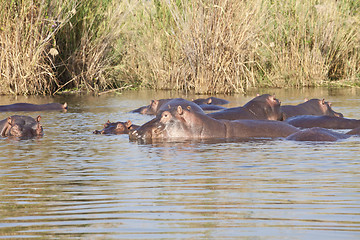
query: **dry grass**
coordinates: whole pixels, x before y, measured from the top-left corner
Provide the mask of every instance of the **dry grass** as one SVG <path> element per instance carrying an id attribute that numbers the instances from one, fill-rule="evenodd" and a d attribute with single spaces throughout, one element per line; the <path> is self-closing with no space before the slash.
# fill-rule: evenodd
<path id="1" fill-rule="evenodd" d="M 27 0 L 21 1 L 14 0 L 10 1 L 2 1 L 0 8 L 2 14 L 0 18 L 0 62 L 1 71 L 0 86 L 0 94 L 53 94 L 59 91 L 71 88 L 80 91 L 98 91 L 121 85 L 108 76 L 113 66 L 119 63 L 114 53 L 113 48 L 119 37 L 126 13 L 122 10 L 129 8 L 128 4 L 102 0 L 92 1 L 71 0 L 53 1 L 37 1 Z"/>
<path id="2" fill-rule="evenodd" d="M 360 23 L 359 14 L 353 16 L 343 8 L 347 6 L 345 2 L 337 1 L 324 1 L 320 4 L 316 4 L 312 1 L 273 1 L 273 4 L 267 3 L 268 13 L 267 18 L 268 26 L 260 38 L 262 39 L 263 45 L 258 49 L 262 64 L 266 69 L 266 71 L 272 81 L 273 85 L 280 87 L 285 86 L 315 86 L 323 84 L 330 80 L 338 80 L 344 78 L 348 78 L 358 82 L 359 78 L 359 50 L 360 36 L 357 30 Z M 359 10 L 360 5 L 356 6 Z"/>
<path id="3" fill-rule="evenodd" d="M 144 1 L 96 0 L 92 1 L 70 0 L 53 1 L 13 0 L 9 1 L 1 0 L 0 33 L 0 94 L 53 94 L 66 89 L 74 89 L 78 91 L 98 92 L 130 85 L 158 89 L 166 89 L 204 93 L 236 93 L 243 92 L 252 87 L 293 87 L 314 86 L 345 82 L 351 85 L 359 85 L 360 73 L 360 1 L 344 0 L 293 0 L 289 1 L 271 0 L 256 0 L 252 1 L 236 0 L 178 0 L 174 1 L 162 0 Z"/>
<path id="4" fill-rule="evenodd" d="M 345 78 L 356 84 L 359 82 L 360 70 L 359 42 L 360 4 L 353 1 L 339 1 L 325 0 L 318 3 L 311 0 L 305 1 L 295 0 L 291 1 L 269 0 L 256 1 L 224 0 L 171 1 L 159 0 L 152 4 L 147 2 L 137 9 L 138 13 L 132 21 L 137 32 L 130 37 L 132 43 L 127 46 L 130 60 L 125 67 L 137 75 L 144 86 L 159 89 L 189 90 L 198 93 L 223 93 L 244 92 L 250 87 L 268 86 L 275 87 L 296 87 L 324 85 L 331 81 L 338 81 Z"/>
<path id="5" fill-rule="evenodd" d="M 51 23 L 42 21 L 45 17 L 44 8 L 43 4 L 32 4 L 32 2 L 26 1 L 20 5 L 15 1 L 2 1 L 0 8 L 1 15 L 0 20 L 1 25 L 0 32 L 0 69 L 1 73 L 0 84 L 0 93 L 5 94 L 38 94 L 36 93 L 44 94 L 50 92 L 56 80 L 53 70 L 46 62 L 48 57 L 47 53 L 50 48 L 50 40 L 45 37 L 50 36 L 52 32 Z M 39 24 L 41 21 L 43 24 Z"/>

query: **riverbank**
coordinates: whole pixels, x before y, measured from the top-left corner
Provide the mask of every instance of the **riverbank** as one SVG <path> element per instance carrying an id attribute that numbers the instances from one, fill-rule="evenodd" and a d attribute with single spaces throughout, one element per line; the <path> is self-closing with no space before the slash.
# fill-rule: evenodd
<path id="1" fill-rule="evenodd" d="M 64 1 L 34 4 L 32 0 L 18 1 L 5 1 L 0 7 L 2 14 L 0 18 L 0 40 L 1 44 L 0 59 L 0 94 L 28 95 L 39 94 L 47 95 L 67 91 L 103 92 L 113 89 L 137 89 L 142 88 L 190 91 L 200 94 L 243 93 L 249 88 L 262 87 L 356 86 L 360 85 L 360 35 L 358 31 L 360 23 L 360 4 L 356 1 L 337 1 L 325 0 L 320 2 L 295 0 L 290 2 L 262 0 L 244 2 L 239 0 L 219 1 L 177 1 L 173 3 L 164 0 L 127 2 L 115 0 L 75 1 L 71 3 Z"/>

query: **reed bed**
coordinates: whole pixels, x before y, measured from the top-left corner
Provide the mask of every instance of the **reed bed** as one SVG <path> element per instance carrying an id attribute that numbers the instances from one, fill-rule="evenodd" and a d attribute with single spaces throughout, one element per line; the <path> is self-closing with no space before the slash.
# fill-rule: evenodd
<path id="1" fill-rule="evenodd" d="M 358 86 L 360 79 L 360 2 L 353 0 L 293 0 L 289 1 L 271 0 L 256 0 L 252 1 L 236 0 L 181 0 L 171 1 L 163 0 L 143 1 L 97 0 L 91 1 L 69 0 L 56 1 L 14 0 L 9 1 L 1 0 L 0 31 L 0 94 L 52 94 L 68 90 L 98 92 L 130 86 L 138 88 L 167 89 L 207 94 L 226 93 L 242 93 L 252 87 L 305 87 L 334 85 L 339 86 Z"/>

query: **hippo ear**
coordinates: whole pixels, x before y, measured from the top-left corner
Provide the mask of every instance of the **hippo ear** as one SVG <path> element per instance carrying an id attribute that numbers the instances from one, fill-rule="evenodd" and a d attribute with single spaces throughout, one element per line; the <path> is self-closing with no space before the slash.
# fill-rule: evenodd
<path id="1" fill-rule="evenodd" d="M 67 109 L 68 107 L 67 103 L 65 102 L 63 105 L 63 109 Z"/>
<path id="2" fill-rule="evenodd" d="M 39 123 L 41 119 L 41 116 L 39 114 L 36 119 L 36 123 L 37 121 Z"/>
<path id="3" fill-rule="evenodd" d="M 7 118 L 7 123 L 10 125 L 12 125 L 12 118 L 10 117 Z"/>
<path id="4" fill-rule="evenodd" d="M 304 98 L 304 102 L 307 102 L 308 100 L 308 98 Z"/>
<path id="5" fill-rule="evenodd" d="M 177 107 L 177 111 L 179 115 L 182 115 L 183 114 L 183 110 L 181 106 L 180 105 Z"/>
<path id="6" fill-rule="evenodd" d="M 154 105 L 156 109 L 157 105 L 158 107 L 159 101 L 157 100 L 153 100 L 152 103 L 153 107 Z"/>
<path id="7" fill-rule="evenodd" d="M 7 121 L 10 126 L 16 125 L 15 124 L 15 119 L 11 117 L 8 117 Z"/>
<path id="8" fill-rule="evenodd" d="M 322 103 L 324 106 L 325 103 L 325 99 L 322 99 Z"/>
<path id="9" fill-rule="evenodd" d="M 207 104 L 211 104 L 212 103 L 212 99 L 210 98 L 208 98 L 207 103 Z"/>
<path id="10" fill-rule="evenodd" d="M 132 124 L 132 123 L 129 119 L 128 121 L 124 123 L 125 127 L 129 129 L 131 128 Z"/>
<path id="11" fill-rule="evenodd" d="M 187 109 L 190 111 L 191 110 L 191 106 L 187 106 Z"/>

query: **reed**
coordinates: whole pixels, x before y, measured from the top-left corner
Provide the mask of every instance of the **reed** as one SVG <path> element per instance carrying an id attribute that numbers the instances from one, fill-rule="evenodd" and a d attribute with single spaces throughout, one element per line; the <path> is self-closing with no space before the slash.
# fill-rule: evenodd
<path id="1" fill-rule="evenodd" d="M 114 50 L 114 46 L 119 37 L 126 13 L 123 11 L 129 7 L 126 3 L 104 0 L 85 1 L 75 0 L 50 1 L 44 0 L 40 1 L 28 0 L 19 1 L 15 0 L 1 0 L 0 11 L 3 13 L 0 18 L 0 62 L 1 73 L 0 82 L 0 94 L 54 94 L 60 90 L 73 89 L 80 91 L 99 91 L 120 86 L 122 82 L 109 77 L 112 68 L 120 63 L 119 56 Z"/>
<path id="2" fill-rule="evenodd" d="M 56 43 L 60 51 L 59 57 L 56 59 L 57 69 L 57 76 L 62 84 L 58 90 L 72 88 L 82 91 L 96 92 L 112 88 L 121 87 L 121 81 L 114 80 L 112 71 L 120 62 L 120 56 L 114 49 L 114 45 L 119 39 L 126 15 L 125 9 L 129 9 L 132 7 L 123 2 L 99 0 L 93 1 L 78 1 L 76 5 L 68 6 L 68 12 L 73 12 L 74 16 L 61 28 L 56 36 Z"/>
<path id="3" fill-rule="evenodd" d="M 37 4 L 30 1 L 25 1 L 21 4 L 17 1 L 1 1 L 0 8 L 1 15 L 0 20 L 0 67 L 1 71 L 0 84 L 1 94 L 34 94 L 39 93 L 44 94 L 50 92 L 56 80 L 53 69 L 47 62 L 48 55 L 46 54 L 50 48 L 48 36 L 51 38 L 53 30 L 52 23 L 47 21 L 41 21 L 46 18 L 45 6 L 39 3 Z"/>
<path id="4" fill-rule="evenodd" d="M 67 89 L 74 89 L 78 91 L 99 92 L 128 86 L 158 89 L 168 89 L 180 91 L 192 91 L 196 93 L 242 93 L 253 87 L 300 87 L 332 85 L 360 85 L 360 34 L 358 30 L 360 26 L 360 2 L 353 0 L 292 0 L 288 1 L 272 0 L 256 0 L 252 1 L 234 0 L 156 0 L 150 1 L 134 0 L 130 1 L 106 0 L 83 1 L 79 0 L 42 1 L 28 0 L 0 0 L 0 94 L 54 94 Z"/>
<path id="5" fill-rule="evenodd" d="M 131 39 L 131 45 L 127 46 L 132 59 L 126 67 L 133 70 L 144 86 L 159 89 L 189 90 L 198 93 L 224 93 L 243 92 L 252 87 L 294 87 L 317 86 L 345 80 L 354 84 L 358 83 L 360 74 L 359 37 L 360 4 L 355 1 L 337 1 L 325 0 L 320 4 L 313 0 L 303 1 L 258 0 L 252 1 L 228 0 L 166 1 L 158 0 L 152 5 L 147 2 L 138 8 L 140 18 L 131 20 L 139 31 Z M 137 26 L 137 21 L 145 24 Z"/>

